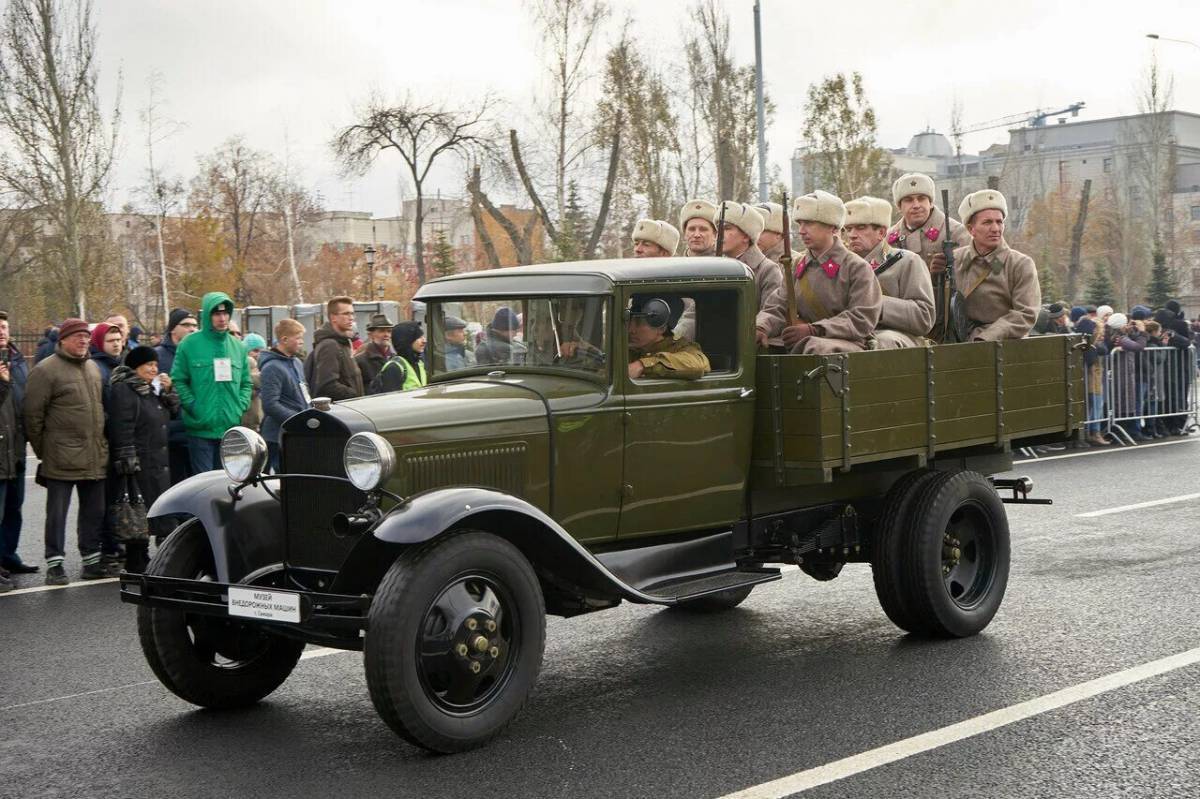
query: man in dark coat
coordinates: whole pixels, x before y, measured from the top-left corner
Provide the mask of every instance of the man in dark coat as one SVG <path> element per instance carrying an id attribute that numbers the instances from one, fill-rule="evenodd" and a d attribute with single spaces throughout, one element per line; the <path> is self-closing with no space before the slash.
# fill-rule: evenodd
<path id="1" fill-rule="evenodd" d="M 65 527 L 72 493 L 78 493 L 77 536 L 83 566 L 82 579 L 97 579 L 107 576 L 101 564 L 101 532 L 104 516 L 104 485 L 107 469 L 108 449 L 104 431 L 105 420 L 99 369 L 87 355 L 89 340 L 87 323 L 80 319 L 67 319 L 61 326 L 58 348 L 53 356 L 39 363 L 30 371 L 25 398 L 24 417 L 26 435 L 40 461 L 39 474 L 47 488 L 45 534 L 46 584 L 63 586 L 69 582 L 63 567 L 65 556 Z"/>
<path id="2" fill-rule="evenodd" d="M 28 374 L 28 366 L 21 352 L 9 339 L 9 322 L 6 313 L 0 311 L 0 592 L 12 589 L 12 583 L 8 579 L 8 573 L 34 573 L 39 567 L 23 564 L 17 550 L 23 520 L 22 509 L 25 492 L 25 452 L 26 444 L 22 414 Z"/>
<path id="3" fill-rule="evenodd" d="M 47 327 L 44 333 L 43 338 L 37 343 L 34 360 L 35 365 L 47 357 L 53 354 L 57 346 L 59 337 L 59 327 Z"/>
<path id="4" fill-rule="evenodd" d="M 173 366 L 179 343 L 188 335 L 199 329 L 199 322 L 191 311 L 181 308 L 171 310 L 162 342 L 155 349 L 160 373 L 169 374 Z M 186 428 L 182 419 L 178 416 L 170 421 L 169 426 L 170 435 L 168 449 L 170 463 L 171 485 L 180 482 L 192 475 Z"/>
<path id="5" fill-rule="evenodd" d="M 1187 349 L 1191 346 L 1190 329 L 1183 313 L 1181 305 L 1177 300 L 1168 300 L 1162 309 L 1155 312 L 1153 317 L 1161 326 L 1164 332 L 1165 345 L 1173 348 L 1174 352 L 1167 353 L 1164 360 L 1166 380 L 1165 397 L 1167 412 L 1182 411 L 1164 419 L 1167 433 L 1171 435 L 1186 435 L 1188 393 L 1194 368 Z"/>
<path id="6" fill-rule="evenodd" d="M 392 324 L 384 314 L 373 314 L 367 326 L 368 342 L 354 354 L 355 361 L 361 373 L 363 386 L 368 389 L 372 384 L 387 360 L 395 354 L 392 348 L 391 341 Z"/>
<path id="7" fill-rule="evenodd" d="M 173 389 L 169 373 L 158 372 L 157 353 L 152 347 L 138 346 L 130 351 L 123 364 L 115 369 L 110 380 L 108 432 L 111 463 L 109 474 L 110 496 L 119 496 L 128 488 L 127 483 L 132 480 L 148 508 L 170 485 L 168 445 L 170 420 L 179 415 L 180 401 Z M 148 538 L 125 541 L 125 570 L 135 573 L 144 571 L 148 561 Z M 161 542 L 171 531 L 173 521 L 158 518 L 151 521 L 151 531 Z"/>
<path id="8" fill-rule="evenodd" d="M 305 363 L 306 380 L 313 397 L 327 397 L 333 400 L 343 400 L 363 396 L 364 392 L 362 374 L 354 360 L 351 340 L 355 327 L 353 302 L 350 297 L 335 297 L 327 302 L 327 322 L 315 331 L 313 339 L 313 349 Z"/>
<path id="9" fill-rule="evenodd" d="M 476 360 L 478 364 L 524 364 L 527 349 L 524 344 L 516 339 L 521 329 L 521 322 L 516 312 L 508 307 L 500 307 L 487 327 L 487 339 L 476 348 Z"/>

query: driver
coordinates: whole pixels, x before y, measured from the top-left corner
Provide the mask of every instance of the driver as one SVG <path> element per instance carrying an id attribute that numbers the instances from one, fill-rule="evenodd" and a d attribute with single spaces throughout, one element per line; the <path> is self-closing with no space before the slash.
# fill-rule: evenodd
<path id="1" fill-rule="evenodd" d="M 628 373 L 631 378 L 697 379 L 711 371 L 710 363 L 699 346 L 691 341 L 676 339 L 672 331 L 683 311 L 683 301 L 677 297 L 657 297 L 646 295 L 633 295 L 627 315 L 627 330 L 630 352 Z"/>

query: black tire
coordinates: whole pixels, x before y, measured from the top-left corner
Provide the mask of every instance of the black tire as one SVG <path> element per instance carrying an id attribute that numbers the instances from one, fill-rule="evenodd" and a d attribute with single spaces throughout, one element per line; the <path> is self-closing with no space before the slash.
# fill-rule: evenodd
<path id="1" fill-rule="evenodd" d="M 178 611 L 143 606 L 138 608 L 138 633 L 143 652 L 151 668 L 162 684 L 185 701 L 205 708 L 230 709 L 252 705 L 271 693 L 285 681 L 297 663 L 304 646 L 302 642 L 271 635 L 262 629 L 223 618 L 193 615 Z M 190 520 L 179 527 L 158 550 L 146 570 L 147 575 L 214 580 L 215 571 L 206 535 L 198 521 Z"/>
<path id="2" fill-rule="evenodd" d="M 991 484 L 980 474 L 970 471 L 943 472 L 923 484 L 912 510 L 912 516 L 903 548 L 903 559 L 908 564 L 901 574 L 903 598 L 910 609 L 917 633 L 939 637 L 965 637 L 977 634 L 989 624 L 1002 603 L 1010 567 L 1010 536 L 1005 509 Z"/>
<path id="3" fill-rule="evenodd" d="M 929 470 L 917 470 L 906 474 L 896 481 L 888 492 L 879 518 L 875 526 L 871 559 L 873 579 L 877 597 L 884 612 L 895 625 L 906 632 L 916 632 L 923 629 L 906 599 L 903 584 L 903 574 L 908 567 L 903 559 L 904 545 L 911 524 L 913 508 L 923 488 L 940 473 Z"/>
<path id="4" fill-rule="evenodd" d="M 685 601 L 676 605 L 668 606 L 669 609 L 685 613 L 706 614 L 720 613 L 735 608 L 748 598 L 755 586 L 750 586 L 730 589 L 691 600 Z"/>
<path id="5" fill-rule="evenodd" d="M 545 644 L 545 607 L 541 588 L 532 566 L 516 547 L 493 533 L 458 529 L 404 554 L 389 568 L 371 604 L 364 657 L 367 684 L 377 712 L 396 733 L 414 745 L 439 753 L 460 752 L 481 746 L 499 734 L 520 712 L 538 676 Z"/>

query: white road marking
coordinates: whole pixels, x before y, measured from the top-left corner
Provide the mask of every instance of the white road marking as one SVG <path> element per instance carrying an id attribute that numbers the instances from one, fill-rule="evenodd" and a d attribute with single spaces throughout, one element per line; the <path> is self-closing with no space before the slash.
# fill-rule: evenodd
<path id="1" fill-rule="evenodd" d="M 780 799 L 815 787 L 833 782 L 1064 707 L 1169 672 L 1200 663 L 1200 647 L 1150 662 L 1092 680 L 1049 694 L 852 756 L 726 795 L 719 799 Z"/>
<path id="2" fill-rule="evenodd" d="M 152 680 L 124 685 L 98 689 L 90 691 L 56 697 L 0 707 L 0 712 L 66 700 L 120 690 L 128 688 L 149 685 L 158 683 L 158 680 Z"/>
<path id="3" fill-rule="evenodd" d="M 300 660 L 304 660 L 323 657 L 347 652 L 353 650 L 346 650 L 334 648 L 320 647 L 306 650 L 300 655 Z"/>
<path id="4" fill-rule="evenodd" d="M 1149 501 L 1089 512 L 1074 514 L 1078 518 L 1091 518 L 1141 509 L 1187 501 L 1200 498 L 1200 493 L 1193 493 Z"/>
<path id="5" fill-rule="evenodd" d="M 66 585 L 58 585 L 54 586 L 46 585 L 15 589 L 6 593 L 0 594 L 0 599 L 17 595 L 34 593 L 64 589 L 82 587 L 101 584 L 105 584 L 117 582 L 119 578 L 114 577 L 94 580 L 83 581 L 83 580 L 72 582 Z"/>
<path id="6" fill-rule="evenodd" d="M 1186 439 L 1129 446 L 1120 446 L 1114 445 L 1109 448 L 1072 453 L 1019 460 L 1014 463 L 1014 468 L 1018 465 L 1022 466 L 1062 459 L 1142 451 L 1146 449 L 1160 447 L 1194 443 L 1200 442 L 1200 437 L 1192 437 Z"/>
<path id="7" fill-rule="evenodd" d="M 150 680 L 123 685 L 102 688 L 84 692 L 21 703 L 0 707 L 0 712 L 7 711 L 105 693 L 136 687 L 159 684 L 159 680 Z M 323 647 L 317 647 L 303 651 L 299 660 L 312 659 L 352 651 Z"/>

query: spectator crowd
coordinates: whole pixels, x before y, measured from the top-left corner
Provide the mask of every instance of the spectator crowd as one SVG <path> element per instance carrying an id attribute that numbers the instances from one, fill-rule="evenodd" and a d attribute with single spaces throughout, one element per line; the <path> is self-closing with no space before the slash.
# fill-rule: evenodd
<path id="1" fill-rule="evenodd" d="M 171 312 L 163 334 L 147 336 L 119 313 L 95 323 L 72 317 L 47 330 L 32 359 L 26 358 L 10 337 L 8 315 L 0 311 L 0 592 L 13 590 L 12 574 L 36 574 L 42 567 L 22 561 L 18 550 L 23 520 L 27 443 L 37 458 L 35 481 L 47 491 L 44 537 L 45 584 L 68 585 L 65 563 L 67 518 L 73 498 L 76 502 L 76 540 L 82 563 L 79 579 L 93 580 L 146 569 L 151 537 L 161 543 L 171 531 L 169 518 L 145 520 L 145 511 L 171 486 L 195 474 L 220 468 L 220 439 L 238 424 L 259 431 L 268 444 L 272 470 L 280 467 L 280 430 L 285 419 L 307 408 L 313 395 L 337 400 L 425 385 L 424 334 L 418 322 L 392 323 L 383 313 L 370 317 L 366 343 L 356 335 L 353 299 L 339 296 L 326 303 L 326 323 L 312 332 L 313 350 L 303 357 L 307 330 L 297 319 L 283 319 L 274 326 L 270 347 L 263 336 L 238 330 L 231 298 L 219 291 L 204 295 L 198 311 L 179 307 Z"/>
<path id="2" fill-rule="evenodd" d="M 1084 363 L 1087 397 L 1086 441 L 1093 446 L 1107 446 L 1113 443 L 1135 443 L 1188 434 L 1191 406 L 1197 401 L 1194 395 L 1200 348 L 1200 318 L 1188 322 L 1179 302 L 1171 299 L 1156 309 L 1140 304 L 1120 313 L 1108 305 L 1067 307 L 1060 302 L 1042 306 L 1030 336 L 1076 333 L 1084 336 Z"/>

